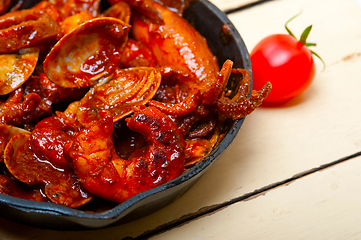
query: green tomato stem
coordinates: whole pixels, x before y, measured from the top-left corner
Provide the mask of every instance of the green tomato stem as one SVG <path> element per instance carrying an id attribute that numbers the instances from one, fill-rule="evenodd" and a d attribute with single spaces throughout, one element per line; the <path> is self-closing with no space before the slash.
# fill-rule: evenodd
<path id="1" fill-rule="evenodd" d="M 299 41 L 303 44 L 307 46 L 308 45 L 310 44 L 308 43 L 307 42 L 307 38 L 312 28 L 312 25 L 311 25 L 305 29 L 301 35 L 300 39 Z M 309 43 L 315 45 L 317 44 L 314 43 Z"/>
<path id="2" fill-rule="evenodd" d="M 296 15 L 290 19 L 286 22 L 285 27 L 287 31 L 289 34 L 290 35 L 296 39 L 297 39 L 290 29 L 289 29 L 287 25 L 289 25 L 287 24 L 302 13 L 302 9 L 301 12 Z"/>
<path id="3" fill-rule="evenodd" d="M 287 24 L 302 13 L 302 9 L 301 12 L 296 15 L 287 21 L 285 25 L 285 28 L 289 34 L 301 43 L 305 45 L 307 47 L 316 46 L 316 43 L 309 43 L 308 44 L 307 39 L 312 28 L 312 25 L 308 26 L 302 33 L 300 38 L 299 41 L 288 27 Z M 323 64 L 323 68 L 322 72 L 325 68 L 325 63 L 321 57 L 316 53 L 313 51 L 309 49 L 312 55 L 316 56 L 319 60 L 320 59 Z"/>

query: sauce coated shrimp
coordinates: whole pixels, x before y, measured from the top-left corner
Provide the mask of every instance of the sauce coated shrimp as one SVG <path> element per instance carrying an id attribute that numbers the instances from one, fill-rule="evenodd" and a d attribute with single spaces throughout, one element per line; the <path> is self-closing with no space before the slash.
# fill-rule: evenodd
<path id="1" fill-rule="evenodd" d="M 141 133 L 145 137 L 148 144 L 146 148 L 135 153 L 127 160 L 120 158 L 117 154 L 115 150 L 112 137 L 113 131 L 113 121 L 111 115 L 105 111 L 99 112 L 103 119 L 101 123 L 95 123 L 84 129 L 76 135 L 76 139 L 68 151 L 74 165 L 75 170 L 84 187 L 91 192 L 106 199 L 120 203 L 126 200 L 136 194 L 153 188 L 173 179 L 178 176 L 183 172 L 185 155 L 184 151 L 185 145 L 183 138 L 175 124 L 169 117 L 157 109 L 151 107 L 147 108 L 143 107 L 136 111 L 134 115 L 127 119 L 127 124 L 131 130 Z"/>

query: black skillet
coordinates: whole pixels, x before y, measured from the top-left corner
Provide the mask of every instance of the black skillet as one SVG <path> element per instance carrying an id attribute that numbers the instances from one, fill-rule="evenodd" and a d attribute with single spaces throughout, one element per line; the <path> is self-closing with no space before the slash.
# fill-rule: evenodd
<path id="1" fill-rule="evenodd" d="M 134 220 L 143 217 L 164 207 L 172 202 L 184 193 L 213 165 L 234 139 L 240 128 L 243 123 L 244 119 L 234 121 L 229 121 L 225 130 L 226 134 L 224 138 L 212 152 L 204 159 L 195 166 L 187 171 L 177 178 L 165 184 L 137 195 L 129 199 L 123 203 L 115 206 L 109 210 L 99 213 L 91 213 L 80 210 L 74 209 L 51 203 L 47 203 L 31 201 L 0 194 L 0 216 L 18 222 L 36 227 L 63 230 L 77 230 L 91 228 L 100 228 L 112 225 L 120 224 Z M 212 4 L 206 0 L 195 0 L 184 13 L 184 17 L 206 38 L 211 49 L 218 59 L 221 66 L 226 59 L 231 59 L 234 63 L 234 67 L 246 69 L 252 73 L 250 58 L 246 47 L 240 35 L 225 14 Z M 240 80 L 240 78 L 232 77 L 228 86 L 231 90 L 235 88 Z M 26 0 L 24 7 L 30 7 L 40 1 L 36 0 L 32 1 Z M 222 28 L 225 24 L 228 28 Z"/>

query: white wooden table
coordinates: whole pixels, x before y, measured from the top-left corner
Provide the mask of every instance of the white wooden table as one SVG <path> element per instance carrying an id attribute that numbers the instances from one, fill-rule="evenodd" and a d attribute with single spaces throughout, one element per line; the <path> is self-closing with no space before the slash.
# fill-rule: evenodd
<path id="1" fill-rule="evenodd" d="M 0 239 L 13 240 L 27 239 L 40 240 L 72 240 L 85 239 L 89 240 L 134 238 L 139 239 L 265 239 L 361 239 L 361 136 L 361 6 L 354 0 L 279 0 L 266 2 L 227 14 L 239 31 L 250 51 L 262 38 L 275 33 L 285 33 L 284 23 L 302 10 L 302 14 L 288 25 L 298 37 L 306 26 L 314 24 L 308 41 L 319 44 L 314 50 L 323 58 L 327 66 L 322 72 L 322 63 L 316 59 L 317 72 L 313 83 L 305 93 L 281 107 L 273 108 L 260 107 L 247 118 L 235 140 L 218 162 L 185 194 L 170 205 L 153 214 L 133 222 L 119 226 L 96 230 L 78 232 L 45 230 L 22 225 L 5 219 L 0 218 Z M 228 11 L 253 2 L 249 0 L 212 0 L 221 10 Z"/>

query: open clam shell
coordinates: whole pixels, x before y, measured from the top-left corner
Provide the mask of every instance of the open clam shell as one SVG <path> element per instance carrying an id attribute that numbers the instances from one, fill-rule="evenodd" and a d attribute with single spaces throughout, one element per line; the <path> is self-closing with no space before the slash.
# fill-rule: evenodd
<path id="1" fill-rule="evenodd" d="M 63 171 L 59 171 L 48 161 L 38 158 L 31 149 L 29 141 L 31 134 L 29 133 L 19 133 L 11 138 L 5 149 L 4 156 L 4 161 L 7 168 L 16 179 L 29 185 L 44 184 L 45 186 L 45 194 L 52 202 L 74 208 L 82 205 L 88 202 L 92 199 L 92 195 L 82 190 L 76 176 L 73 172 L 65 170 Z"/>
<path id="2" fill-rule="evenodd" d="M 35 68 L 38 61 L 39 53 L 40 52 L 38 48 L 34 47 L 35 48 L 28 48 L 22 49 L 15 53 L 7 54 L 1 54 L 0 57 L 0 95 L 5 95 L 11 92 L 23 84 L 32 74 Z"/>
<path id="3" fill-rule="evenodd" d="M 148 67 L 136 67 L 138 68 L 118 69 L 113 76 L 113 79 L 109 82 L 100 86 L 97 86 L 90 90 L 80 102 L 77 114 L 78 119 L 83 125 L 87 126 L 87 123 L 97 119 L 98 117 L 98 111 L 102 109 L 107 109 L 112 115 L 115 122 L 133 112 L 134 107 L 144 105 L 152 99 L 158 89 L 161 82 L 161 77 L 160 73 L 157 69 Z"/>
<path id="4" fill-rule="evenodd" d="M 44 72 L 51 81 L 58 85 L 66 88 L 85 87 L 94 86 L 101 77 L 109 75 L 114 72 L 120 61 L 122 48 L 126 43 L 130 26 L 120 20 L 115 18 L 101 17 L 89 21 L 82 24 L 61 38 L 52 49 L 44 61 Z"/>

